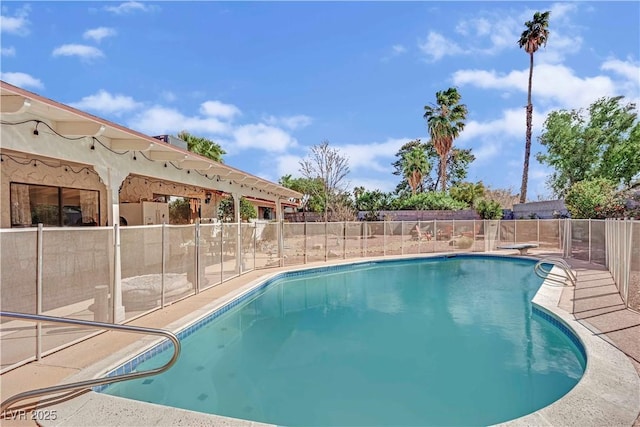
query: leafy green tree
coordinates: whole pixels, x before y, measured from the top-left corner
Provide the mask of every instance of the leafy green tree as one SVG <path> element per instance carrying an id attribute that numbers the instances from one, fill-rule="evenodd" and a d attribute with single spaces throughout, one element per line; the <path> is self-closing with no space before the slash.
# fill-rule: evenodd
<path id="1" fill-rule="evenodd" d="M 548 180 L 548 184 L 556 196 L 562 197 L 574 183 L 587 179 L 606 178 L 616 186 L 623 185 L 628 186 L 640 172 L 640 125 L 635 104 L 629 103 L 625 105 L 621 104 L 623 97 L 600 98 L 592 104 L 586 113 L 582 110 L 563 110 L 550 112 L 545 122 L 543 131 L 539 139 L 541 144 L 547 149 L 547 153 L 537 153 L 537 160 L 552 167 L 554 171 Z"/>
<path id="2" fill-rule="evenodd" d="M 396 199 L 394 203 L 394 207 L 399 210 L 460 210 L 469 207 L 466 203 L 454 199 L 448 194 L 444 192 L 426 192 L 424 193 L 419 193 L 403 198 Z"/>
<path id="3" fill-rule="evenodd" d="M 624 211 L 624 203 L 621 198 L 617 195 L 614 184 L 606 178 L 596 178 L 594 179 L 581 181 L 573 184 L 567 193 L 565 203 L 570 213 L 572 218 L 608 218 L 620 216 Z"/>
<path id="4" fill-rule="evenodd" d="M 219 144 L 206 138 L 195 136 L 184 130 L 177 134 L 178 139 L 179 138 L 188 143 L 186 148 L 190 151 L 208 158 L 221 163 L 223 162 L 222 156 L 226 153 Z"/>
<path id="5" fill-rule="evenodd" d="M 171 224 L 190 224 L 191 215 L 190 198 L 178 198 L 169 202 L 169 220 Z"/>
<path id="6" fill-rule="evenodd" d="M 363 189 L 363 191 L 356 193 L 354 190 L 355 196 L 355 207 L 358 212 L 366 212 L 364 219 L 367 221 L 373 221 L 378 220 L 380 211 L 392 209 L 393 196 L 389 193 L 386 193 L 379 190 L 368 191 Z"/>
<path id="7" fill-rule="evenodd" d="M 229 196 L 223 199 L 222 199 L 218 208 L 218 218 L 224 222 L 234 222 L 235 220 L 233 196 Z M 255 207 L 242 196 L 240 199 L 240 219 L 243 221 L 247 221 L 251 218 L 257 218 L 257 211 Z"/>
<path id="8" fill-rule="evenodd" d="M 429 133 L 435 149 L 438 154 L 440 159 L 439 166 L 439 180 L 442 191 L 446 191 L 447 181 L 446 177 L 447 173 L 447 158 L 452 148 L 454 139 L 458 137 L 461 131 L 464 129 L 467 112 L 467 108 L 465 104 L 460 104 L 461 97 L 456 88 L 452 87 L 444 91 L 440 91 L 436 93 L 436 104 L 428 105 L 424 107 L 425 112 L 423 117 L 426 119 Z"/>
<path id="9" fill-rule="evenodd" d="M 403 172 L 404 176 L 412 190 L 412 194 L 415 194 L 420 187 L 424 176 L 428 173 L 431 168 L 424 151 L 419 146 L 404 155 L 404 168 Z"/>
<path id="10" fill-rule="evenodd" d="M 469 206 L 473 207 L 479 199 L 483 197 L 485 190 L 485 188 L 482 182 L 474 183 L 467 182 L 463 182 L 451 187 L 449 191 L 451 196 L 456 200 L 466 203 Z"/>
<path id="11" fill-rule="evenodd" d="M 447 187 L 457 185 L 465 180 L 468 175 L 468 167 L 475 159 L 471 149 L 464 149 L 452 148 L 447 159 L 447 171 L 446 175 L 447 181 Z M 439 183 L 439 175 L 429 190 L 435 191 Z"/>
<path id="12" fill-rule="evenodd" d="M 439 175 L 438 170 L 430 166 L 439 163 L 439 156 L 431 142 L 423 143 L 418 139 L 407 142 L 403 145 L 395 155 L 397 160 L 392 163 L 394 170 L 393 175 L 402 176 L 402 181 L 396 186 L 395 193 L 401 197 L 403 197 L 411 193 L 411 188 L 403 172 L 405 168 L 405 156 L 413 150 L 418 148 L 424 151 L 429 165 L 429 171 L 425 173 L 416 192 L 432 191 L 436 191 L 439 183 Z M 447 185 L 455 185 L 463 181 L 467 177 L 468 171 L 468 165 L 475 160 L 475 156 L 472 154 L 471 149 L 464 149 L 452 148 L 447 159 Z M 434 177 L 431 173 L 435 173 Z"/>
<path id="13" fill-rule="evenodd" d="M 499 202 L 493 200 L 481 199 L 476 202 L 475 209 L 482 219 L 502 219 L 503 215 L 503 211 L 501 206 Z"/>
<path id="14" fill-rule="evenodd" d="M 405 170 L 406 156 L 414 150 L 418 149 L 427 153 L 427 143 L 422 143 L 420 139 L 415 139 L 404 144 L 395 155 L 397 159 L 391 164 L 394 168 L 393 174 L 401 177 L 401 182 L 396 186 L 395 193 L 399 195 L 405 195 L 411 192 L 411 187 L 408 182 L 404 172 Z M 425 174 L 422 181 L 419 186 L 417 192 L 422 192 L 426 187 L 427 180 L 430 180 L 429 174 Z M 427 159 L 428 159 L 430 165 L 431 163 L 428 154 Z"/>
<path id="15" fill-rule="evenodd" d="M 324 208 L 325 200 L 322 196 L 324 187 L 323 183 L 320 179 L 294 178 L 290 175 L 285 175 L 279 179 L 280 185 L 303 194 L 301 202 L 301 208 L 303 212 L 313 212 L 320 213 L 324 212 Z"/>
<path id="16" fill-rule="evenodd" d="M 546 46 L 549 33 L 548 29 L 550 12 L 547 11 L 543 13 L 535 12 L 532 20 L 525 23 L 526 28 L 521 35 L 518 41 L 519 47 L 524 49 L 527 54 L 529 54 L 530 61 L 528 85 L 528 93 L 526 111 L 526 135 L 522 182 L 520 197 L 520 203 L 525 203 L 527 194 L 528 178 L 529 162 L 531 147 L 532 124 L 533 106 L 531 101 L 533 68 L 534 62 L 534 53 L 538 50 L 540 46 Z"/>

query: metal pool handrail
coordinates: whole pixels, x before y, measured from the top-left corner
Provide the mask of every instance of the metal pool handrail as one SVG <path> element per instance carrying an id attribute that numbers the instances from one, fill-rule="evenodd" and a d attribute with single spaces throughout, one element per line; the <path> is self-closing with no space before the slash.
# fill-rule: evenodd
<path id="1" fill-rule="evenodd" d="M 171 332 L 165 330 L 150 328 L 74 319 L 61 318 L 57 317 L 4 311 L 0 311 L 0 317 L 7 317 L 32 321 L 68 324 L 84 326 L 90 326 L 98 328 L 143 334 L 157 335 L 166 337 L 173 342 L 174 350 L 172 358 L 164 365 L 158 368 L 140 372 L 132 372 L 114 376 L 81 381 L 37 389 L 16 394 L 3 401 L 0 405 L 0 413 L 4 413 L 5 410 L 13 404 L 19 401 L 34 397 L 55 394 L 65 391 L 76 391 L 87 388 L 100 385 L 155 375 L 163 372 L 172 367 L 179 357 L 181 346 L 177 336 Z"/>
<path id="2" fill-rule="evenodd" d="M 553 256 L 547 256 L 538 261 L 534 267 L 535 273 L 540 277 L 560 284 L 565 287 L 566 283 L 567 278 L 575 288 L 578 277 L 577 276 L 566 261 L 562 258 Z M 551 272 L 551 270 L 546 270 L 541 266 L 544 264 L 551 264 L 563 270 L 566 276 L 562 276 Z"/>

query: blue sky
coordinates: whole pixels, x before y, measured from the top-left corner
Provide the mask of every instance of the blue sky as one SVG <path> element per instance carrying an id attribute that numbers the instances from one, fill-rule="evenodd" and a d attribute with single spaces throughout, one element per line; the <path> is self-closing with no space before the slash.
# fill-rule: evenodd
<path id="1" fill-rule="evenodd" d="M 400 146 L 413 138 L 428 140 L 422 107 L 435 101 L 435 92 L 456 86 L 469 110 L 466 127 L 454 146 L 472 149 L 477 158 L 469 168 L 469 181 L 481 181 L 493 188 L 520 189 L 525 133 L 525 111 L 529 58 L 516 44 L 522 30 L 535 11 L 551 10 L 549 43 L 535 55 L 533 91 L 534 125 L 529 191 L 531 201 L 551 195 L 544 182 L 550 171 L 534 159 L 542 148 L 536 140 L 548 111 L 586 107 L 601 96 L 625 95 L 630 102 L 640 102 L 640 2 L 367 2 L 22 2 L 4 1 L 1 7 L 1 80 L 151 135 L 188 131 L 217 141 L 227 152 L 225 163 L 273 181 L 288 173 L 300 177 L 299 161 L 309 154 L 309 147 L 326 140 L 350 160 L 349 188 L 360 184 L 368 189 L 393 190 L 399 180 L 390 167 Z"/>

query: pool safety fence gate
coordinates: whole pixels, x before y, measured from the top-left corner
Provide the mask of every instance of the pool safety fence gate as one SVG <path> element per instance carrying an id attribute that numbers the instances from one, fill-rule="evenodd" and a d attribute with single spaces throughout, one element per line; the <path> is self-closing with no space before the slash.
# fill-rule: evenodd
<path id="1" fill-rule="evenodd" d="M 534 242 L 544 254 L 578 259 L 606 266 L 613 276 L 627 307 L 640 311 L 640 220 L 606 220 L 534 219 L 530 220 L 457 220 L 303 223 L 270 222 L 132 226 L 94 227 L 49 227 L 0 229 L 0 304 L 3 311 L 121 324 L 254 270 L 330 261 L 399 255 L 415 255 L 446 252 L 491 252 L 504 245 Z M 100 333 L 93 329 L 27 322 L 17 319 L 2 319 L 0 325 L 1 373 Z"/>

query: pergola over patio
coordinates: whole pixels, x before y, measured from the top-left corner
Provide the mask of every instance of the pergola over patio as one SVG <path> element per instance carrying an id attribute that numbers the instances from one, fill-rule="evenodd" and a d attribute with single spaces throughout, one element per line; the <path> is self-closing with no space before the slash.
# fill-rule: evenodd
<path id="1" fill-rule="evenodd" d="M 106 216 L 99 225 L 114 224 L 119 217 L 120 191 L 130 175 L 143 176 L 173 184 L 188 185 L 202 190 L 199 198 L 206 199 L 207 190 L 234 195 L 236 222 L 239 221 L 239 199 L 244 196 L 257 200 L 265 200 L 275 205 L 277 219 L 282 220 L 282 203 L 289 205 L 302 197 L 300 193 L 219 162 L 198 155 L 163 141 L 17 87 L 0 80 L 0 111 L 2 119 L 1 138 L 3 156 L 21 159 L 13 163 L 19 166 L 37 166 L 37 160 L 46 166 L 55 163 L 60 167 L 67 165 L 83 165 L 96 174 L 105 191 L 100 191 L 100 206 L 105 206 Z M 0 227 L 11 227 L 10 196 L 9 180 L 3 173 L 2 186 L 2 211 Z M 34 184 L 56 185 L 43 178 L 43 182 L 26 182 Z M 82 183 L 76 179 L 74 187 L 82 187 Z M 23 173 L 24 179 L 35 174 Z"/>

